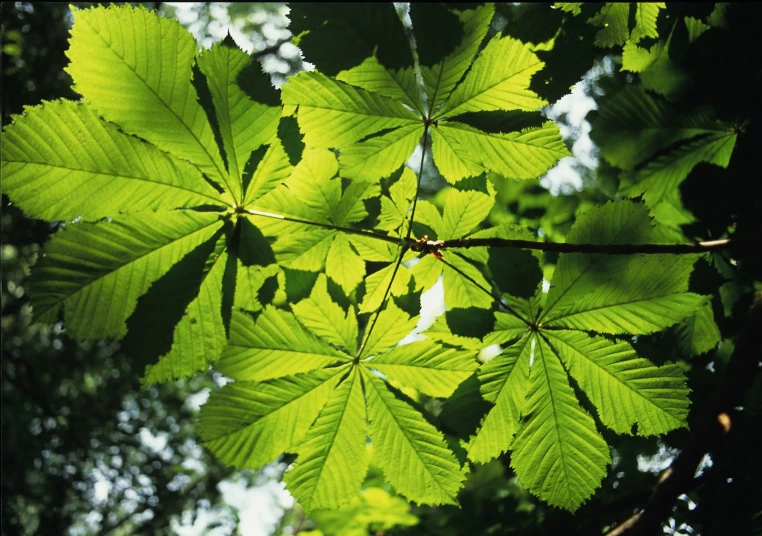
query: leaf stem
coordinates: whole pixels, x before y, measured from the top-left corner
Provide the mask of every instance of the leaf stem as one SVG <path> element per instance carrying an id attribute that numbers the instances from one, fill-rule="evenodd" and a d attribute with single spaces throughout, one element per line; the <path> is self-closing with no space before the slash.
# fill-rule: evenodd
<path id="1" fill-rule="evenodd" d="M 264 217 L 308 225 L 342 232 L 352 234 L 363 236 L 380 240 L 398 245 L 400 245 L 400 239 L 385 235 L 378 234 L 373 232 L 357 229 L 316 222 L 286 216 L 278 214 L 250 209 L 240 209 L 240 212 L 248 215 Z"/>
<path id="2" fill-rule="evenodd" d="M 419 195 L 423 168 L 426 150 L 426 145 L 428 137 L 429 123 L 426 121 L 423 134 L 423 144 L 421 153 L 421 157 L 417 181 L 416 190 L 410 215 L 408 228 L 405 239 L 410 242 L 411 241 L 412 229 L 418 199 Z"/>
<path id="3" fill-rule="evenodd" d="M 410 215 L 408 228 L 406 236 L 404 240 L 391 277 L 384 294 L 381 304 L 364 336 L 364 340 L 359 349 L 356 358 L 359 358 L 366 345 L 379 317 L 385 306 L 389 296 L 391 288 L 404 256 L 408 249 L 412 244 L 417 242 L 411 239 L 412 229 L 417 201 L 420 189 L 421 180 L 426 150 L 426 143 L 429 125 L 430 124 L 426 123 L 423 135 L 423 143 L 415 195 L 412 208 Z"/>
<path id="4" fill-rule="evenodd" d="M 532 322 L 526 319 L 511 307 L 503 302 L 498 289 L 494 288 L 490 291 L 483 287 L 470 276 L 455 266 L 446 261 L 443 257 L 440 261 L 458 273 L 476 287 L 487 294 L 498 303 L 498 305 L 508 313 L 514 316 L 528 325 L 526 326 L 532 326 Z"/>
<path id="5" fill-rule="evenodd" d="M 383 311 L 386 304 L 395 278 L 407 249 L 408 248 L 403 246 L 400 251 L 398 258 L 397 258 L 393 272 L 384 294 L 380 307 L 375 313 L 375 315 L 369 327 L 365 332 L 362 343 L 359 348 L 357 353 L 354 359 L 359 359 L 367 343 L 379 317 L 381 311 Z"/>

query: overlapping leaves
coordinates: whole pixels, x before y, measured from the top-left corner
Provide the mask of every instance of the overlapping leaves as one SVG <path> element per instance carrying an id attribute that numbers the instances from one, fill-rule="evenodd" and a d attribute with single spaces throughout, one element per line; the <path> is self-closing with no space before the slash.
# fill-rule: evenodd
<path id="1" fill-rule="evenodd" d="M 509 37 L 495 37 L 477 54 L 492 17 L 493 7 L 488 5 L 460 12 L 458 18 L 463 28 L 463 39 L 453 51 L 444 57 L 425 57 L 421 63 L 424 85 L 418 87 L 413 64 L 391 67 L 383 58 L 384 47 L 360 64 L 343 70 L 334 79 L 318 72 L 302 73 L 292 78 L 283 88 L 283 104 L 298 107 L 297 117 L 307 145 L 337 149 L 341 152 L 340 163 L 343 176 L 359 180 L 376 180 L 390 174 L 406 162 L 426 131 L 431 130 L 433 157 L 440 172 L 450 183 L 491 170 L 508 177 L 527 179 L 540 176 L 568 153 L 555 126 L 549 121 L 540 127 L 514 131 L 502 129 L 484 131 L 471 125 L 473 113 L 516 111 L 532 112 L 548 104 L 528 89 L 532 75 L 544 66 L 529 46 Z M 322 55 L 326 41 L 314 40 L 305 47 L 306 57 Z M 417 46 L 424 49 L 432 36 L 414 27 Z M 427 8 L 411 5 L 411 17 L 415 23 L 417 11 Z M 319 18 L 310 32 L 324 31 Z M 405 40 L 401 32 L 396 39 Z"/>
<path id="2" fill-rule="evenodd" d="M 325 275 L 320 275 L 309 297 L 292 306 L 293 313 L 268 307 L 255 318 L 244 312 L 234 311 L 230 343 L 216 367 L 235 381 L 213 394 L 201 413 L 201 433 L 208 447 L 227 463 L 240 467 L 261 467 L 285 451 L 299 453 L 295 467 L 285 476 L 288 487 L 306 509 L 337 508 L 357 495 L 368 467 L 366 440 L 371 439 L 377 453 L 376 461 L 396 490 L 416 501 L 434 504 L 453 503 L 465 474 L 439 432 L 381 378 L 394 380 L 434 397 L 447 397 L 477 367 L 473 352 L 445 348 L 427 340 L 396 346 L 397 342 L 415 327 L 415 320 L 390 302 L 378 317 L 376 329 L 359 338 L 355 306 L 345 310 L 331 299 Z"/>
<path id="3" fill-rule="evenodd" d="M 3 136 L 3 192 L 32 216 L 69 222 L 49 243 L 33 277 L 35 315 L 41 320 L 55 321 L 62 311 L 71 334 L 87 339 L 125 337 L 124 350 L 149 366 L 145 381 L 164 381 L 206 370 L 210 363 L 234 381 L 213 394 L 203 411 L 201 433 L 208 447 L 231 466 L 258 468 L 288 451 L 299 455 L 285 482 L 307 510 L 339 507 L 358 495 L 368 466 L 367 441 L 373 442 L 376 462 L 397 491 L 420 503 L 453 504 L 466 473 L 436 427 L 396 387 L 412 389 L 426 397 L 449 398 L 449 410 L 475 399 L 490 407 L 465 446 L 470 460 L 482 463 L 510 449 L 521 483 L 552 504 L 575 510 L 598 486 L 610 457 L 593 418 L 580 405 L 568 374 L 596 407 L 600 423 L 620 433 L 658 434 L 685 425 L 688 391 L 676 366 L 654 367 L 617 336 L 653 333 L 694 315 L 694 323 L 706 320 L 705 298 L 686 291 L 692 258 L 561 255 L 547 297 L 537 289 L 543 276 L 535 256 L 523 250 L 449 249 L 414 260 L 406 242 L 412 230 L 435 241 L 490 237 L 533 239 L 529 230 L 507 225 L 480 229 L 495 203 L 493 187 L 485 179 L 462 180 L 492 171 L 509 178 L 537 178 L 568 153 L 553 122 L 522 129 L 546 102 L 527 88 L 543 64 L 531 46 L 501 35 L 484 42 L 494 12 L 491 5 L 453 12 L 438 4 L 410 6 L 418 60 L 391 5 L 294 5 L 292 19 L 297 40 L 319 69 L 292 77 L 279 96 L 255 63 L 228 38 L 205 52 L 178 24 L 129 6 L 78 11 L 72 33 L 69 71 L 84 102 L 54 102 L 28 109 Z M 599 119 L 613 131 L 618 117 L 644 127 L 622 143 L 601 144 L 603 156 L 627 171 L 639 167 L 629 193 L 642 194 L 655 210 L 699 160 L 726 165 L 733 141 L 702 116 L 680 116 L 642 91 L 629 99 L 613 97 Z M 493 329 L 480 340 L 454 333 L 440 317 L 423 340 L 399 345 L 417 323 L 399 297 L 429 289 L 442 278 L 447 313 L 476 309 L 489 316 L 501 292 Z M 625 202 L 605 206 L 579 218 L 568 241 L 599 244 L 647 242 L 652 229 L 644 206 Z M 416 175 L 403 166 L 428 131 L 423 147 L 452 186 L 439 197 L 442 206 L 419 200 Z M 654 37 L 657 6 L 638 8 L 634 29 L 604 26 L 602 39 Z M 649 159 L 666 139 L 683 144 L 645 166 L 628 152 L 635 145 Z M 284 135 L 295 119 L 282 116 L 281 99 L 298 121 L 305 147 Z M 478 350 L 498 344 L 502 353 L 476 370 Z M 623 18 L 616 4 L 606 4 L 593 24 Z M 351 54 L 339 49 L 326 34 L 352 42 Z M 688 336 L 699 352 L 710 344 Z M 365 21 L 373 22 L 365 33 L 355 31 Z"/>
<path id="4" fill-rule="evenodd" d="M 658 367 L 638 356 L 627 341 L 590 334 L 590 330 L 612 335 L 649 333 L 663 329 L 695 314 L 707 298 L 687 292 L 687 283 L 694 259 L 667 255 L 637 256 L 562 254 L 546 297 L 540 293 L 529 301 L 505 296 L 502 311 L 496 312 L 493 331 L 484 336 L 481 346 L 499 344 L 504 348 L 498 356 L 481 366 L 476 376 L 478 383 L 464 383 L 460 403 L 472 405 L 483 399 L 491 405 L 467 445 L 468 457 L 483 463 L 511 449 L 512 464 L 522 484 L 549 503 L 574 510 L 592 494 L 602 479 L 611 457 L 593 419 L 581 406 L 567 376 L 571 376 L 597 409 L 600 422 L 618 433 L 630 434 L 636 425 L 638 435 L 661 434 L 686 425 L 689 392 L 683 374 L 674 364 Z M 594 244 L 639 243 L 650 240 L 651 231 L 650 219 L 643 205 L 626 202 L 606 205 L 581 216 L 569 234 L 569 241 Z"/>
<path id="5" fill-rule="evenodd" d="M 276 134 L 280 116 L 277 94 L 264 73 L 229 39 L 198 55 L 196 41 L 178 24 L 143 10 L 128 7 L 98 8 L 77 12 L 71 40 L 69 71 L 84 102 L 59 101 L 28 109 L 3 135 L 3 192 L 31 215 L 71 222 L 50 241 L 32 282 L 35 312 L 40 319 L 54 320 L 61 309 L 71 333 L 82 338 L 122 337 L 127 333 L 126 347 L 152 366 L 146 380 L 161 381 L 206 369 L 220 354 L 226 343 L 230 315 L 224 311 L 234 300 L 236 280 L 247 279 L 244 265 L 252 262 L 240 249 L 240 232 L 232 215 L 232 207 L 252 203 L 274 188 L 290 171 Z M 260 89 L 257 102 L 244 93 L 237 80 L 245 74 L 247 81 Z"/>

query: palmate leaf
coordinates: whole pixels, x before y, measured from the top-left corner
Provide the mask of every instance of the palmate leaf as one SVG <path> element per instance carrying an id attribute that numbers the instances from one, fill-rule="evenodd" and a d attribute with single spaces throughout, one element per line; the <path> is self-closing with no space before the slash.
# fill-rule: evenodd
<path id="1" fill-rule="evenodd" d="M 365 273 L 365 262 L 347 236 L 333 228 L 345 227 L 361 220 L 367 216 L 365 201 L 380 194 L 379 185 L 367 182 L 351 182 L 344 188 L 341 178 L 337 176 L 338 164 L 336 158 L 330 151 L 323 149 L 306 149 L 301 160 L 284 181 L 248 206 L 249 219 L 259 227 L 265 235 L 274 241 L 271 246 L 276 258 L 282 265 L 301 270 L 318 271 L 325 267 L 327 275 L 341 286 L 348 296 L 363 280 Z"/>
<path id="2" fill-rule="evenodd" d="M 275 136 L 281 109 L 268 77 L 229 39 L 197 56 L 198 44 L 181 26 L 142 9 L 123 6 L 77 11 L 72 32 L 69 70 L 86 103 L 54 102 L 29 110 L 4 131 L 3 139 L 3 191 L 23 209 L 41 217 L 74 220 L 78 218 L 97 223 L 71 223 L 48 244 L 32 287 L 36 318 L 55 322 L 61 309 L 71 334 L 83 338 L 125 337 L 124 346 L 139 365 L 150 365 L 144 381 L 165 381 L 206 369 L 223 352 L 230 327 L 230 308 L 234 305 L 254 312 L 262 309 L 266 281 L 276 274 L 268 265 L 276 261 L 260 233 L 231 210 L 244 200 L 253 204 L 277 187 L 292 171 L 288 156 Z M 240 84 L 255 95 L 249 97 Z"/>
<path id="3" fill-rule="evenodd" d="M 575 511 L 599 486 L 610 458 L 605 443 L 596 430 L 594 421 L 580 406 L 566 376 L 568 371 L 596 407 L 602 423 L 618 433 L 631 434 L 636 424 L 639 436 L 661 434 L 687 425 L 688 393 L 685 377 L 677 366 L 669 364 L 659 367 L 638 356 L 628 343 L 561 328 L 608 333 L 650 333 L 694 314 L 706 298 L 687 292 L 687 284 L 693 261 L 689 256 L 649 256 L 644 260 L 634 257 L 571 254 L 562 253 L 543 308 L 541 291 L 529 300 L 504 295 L 492 331 L 483 337 L 481 347 L 501 344 L 503 352 L 480 367 L 476 375 L 477 394 L 474 384 L 450 401 L 449 414 L 457 415 L 468 411 L 457 406 L 489 404 L 478 429 L 472 435 L 466 447 L 469 459 L 483 463 L 509 450 L 519 481 L 533 493 L 552 504 Z M 641 243 L 651 238 L 650 217 L 642 204 L 622 202 L 604 205 L 579 216 L 567 237 L 571 242 L 596 244 Z M 658 265 L 660 257 L 670 257 L 669 270 L 664 263 Z"/>
<path id="4" fill-rule="evenodd" d="M 432 127 L 433 152 L 438 169 L 448 181 L 453 182 L 491 170 L 520 178 L 534 178 L 544 173 L 568 152 L 561 141 L 558 128 L 549 123 L 536 132 L 496 133 L 488 134 L 459 124 L 457 115 L 469 112 L 511 110 L 536 110 L 547 104 L 528 88 L 531 78 L 543 65 L 530 46 L 509 37 L 495 37 L 472 62 L 487 29 L 494 7 L 487 6 L 465 11 L 458 15 L 459 24 L 463 26 L 463 41 L 448 55 L 422 67 L 425 94 L 432 100 L 429 111 L 421 108 L 412 65 L 393 70 L 375 57 L 340 73 L 333 79 L 319 73 L 299 73 L 283 87 L 282 100 L 285 105 L 298 106 L 297 117 L 307 145 L 337 149 L 341 152 L 340 163 L 343 175 L 355 179 L 373 181 L 389 175 L 407 161 L 427 128 Z M 421 29 L 418 47 L 423 50 L 433 36 Z M 478 160 L 469 156 L 475 145 L 481 147 Z M 313 52 L 319 48 L 312 42 Z"/>
<path id="5" fill-rule="evenodd" d="M 395 346 L 415 325 L 416 320 L 390 302 L 382 312 L 356 360 L 335 347 L 353 350 L 357 339 L 357 322 L 352 305 L 347 313 L 329 295 L 326 275 L 319 276 L 309 297 L 292 307 L 295 315 L 269 306 L 254 320 L 246 313 L 234 313 L 229 345 L 217 367 L 237 382 L 213 393 L 202 411 L 202 434 L 209 448 L 228 463 L 249 467 L 265 464 L 282 451 L 298 452 L 297 463 L 286 476 L 287 485 L 306 509 L 337 508 L 358 495 L 367 467 L 366 438 L 369 434 L 376 451 L 376 460 L 395 489 L 417 502 L 433 504 L 452 503 L 465 475 L 441 434 L 420 413 L 388 388 L 379 374 L 435 396 L 447 397 L 476 369 L 475 352 L 444 348 L 430 340 Z M 286 436 L 274 439 L 276 420 L 285 426 Z"/>

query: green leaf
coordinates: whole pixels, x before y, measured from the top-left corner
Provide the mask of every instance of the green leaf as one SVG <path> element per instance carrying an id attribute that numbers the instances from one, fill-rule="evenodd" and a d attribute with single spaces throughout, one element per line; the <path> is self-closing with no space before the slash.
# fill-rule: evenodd
<path id="1" fill-rule="evenodd" d="M 415 174 L 411 169 L 404 167 L 399 178 L 389 189 L 390 196 L 381 196 L 381 211 L 379 217 L 379 224 L 377 228 L 388 231 L 393 231 L 397 236 L 401 236 L 406 229 L 405 222 L 407 221 L 409 212 L 412 208 L 413 199 L 415 198 L 417 182 Z"/>
<path id="2" fill-rule="evenodd" d="M 630 36 L 630 41 L 636 43 L 644 38 L 658 38 L 657 21 L 660 10 L 667 8 L 664 2 L 638 2 L 635 16 L 635 25 Z"/>
<path id="3" fill-rule="evenodd" d="M 423 115 L 423 110 L 418 82 L 413 67 L 396 70 L 390 70 L 381 65 L 376 57 L 372 56 L 366 59 L 359 65 L 338 74 L 336 79 L 356 87 L 403 102 Z"/>
<path id="4" fill-rule="evenodd" d="M 477 432 L 469 441 L 467 449 L 469 459 L 479 463 L 485 463 L 507 451 L 511 446 L 513 438 L 519 428 L 521 409 L 529 387 L 530 367 L 532 351 L 531 337 L 525 337 L 515 345 L 508 348 L 480 368 L 477 374 L 479 389 L 483 399 L 494 405 L 484 417 Z"/>
<path id="5" fill-rule="evenodd" d="M 418 320 L 418 316 L 412 317 L 407 313 L 401 309 L 391 300 L 390 300 L 379 314 L 376 320 L 376 326 L 364 342 L 364 346 L 360 355 L 362 358 L 379 354 L 395 346 L 415 329 Z"/>
<path id="6" fill-rule="evenodd" d="M 216 362 L 226 345 L 226 328 L 223 317 L 223 281 L 229 256 L 222 248 L 224 244 L 222 239 L 209 262 L 211 265 L 203 276 L 197 297 L 190 302 L 178 324 L 174 328 L 172 345 L 168 353 L 160 357 L 158 363 L 147 367 L 143 383 L 166 382 L 189 376 L 197 372 L 206 371 L 211 363 Z"/>
<path id="7" fill-rule="evenodd" d="M 473 59 L 486 35 L 494 13 L 494 7 L 491 3 L 481 6 L 477 6 L 473 9 L 463 10 L 458 16 L 463 25 L 464 38 L 456 49 L 440 62 L 430 67 L 422 65 L 421 72 L 424 81 L 430 109 L 436 113 L 458 83 L 471 66 Z"/>
<path id="8" fill-rule="evenodd" d="M 474 307 L 479 308 L 490 308 L 494 302 L 491 292 L 491 285 L 474 265 L 457 254 L 451 253 L 445 257 L 442 270 L 444 281 L 445 304 L 449 309 Z"/>
<path id="9" fill-rule="evenodd" d="M 660 98 L 652 96 L 639 86 L 633 84 L 602 101 L 599 112 L 593 121 L 592 138 L 601 148 L 601 153 L 608 162 L 623 169 L 629 170 L 646 161 L 659 151 L 679 141 L 717 132 L 719 126 L 705 113 L 685 114 L 678 114 L 668 102 Z"/>
<path id="10" fill-rule="evenodd" d="M 260 198 L 273 190 L 289 177 L 293 171 L 288 156 L 281 143 L 273 140 L 256 165 L 255 169 L 249 173 L 249 166 L 255 162 L 251 159 L 256 158 L 258 151 L 253 152 L 243 171 L 243 180 L 250 176 L 247 186 L 244 181 L 245 191 L 245 196 L 242 204 L 248 209 L 256 209 Z"/>
<path id="11" fill-rule="evenodd" d="M 663 434 L 677 428 L 687 427 L 689 400 L 685 377 L 677 365 L 669 364 L 659 367 L 638 356 L 628 343 L 611 341 L 602 337 L 592 337 L 586 334 L 560 330 L 556 331 L 545 330 L 543 336 L 596 407 L 601 421 L 617 433 L 630 435 L 633 425 L 637 424 L 638 435 L 645 436 Z"/>
<path id="12" fill-rule="evenodd" d="M 416 115 L 401 104 L 391 99 L 335 81 L 317 72 L 303 72 L 291 78 L 282 88 L 282 100 L 284 104 L 298 105 L 297 119 L 308 146 L 321 147 L 343 148 L 355 143 L 365 137 L 385 129 L 417 124 Z"/>
<path id="13" fill-rule="evenodd" d="M 675 327 L 680 348 L 685 355 L 692 357 L 706 353 L 716 348 L 722 337 L 718 327 L 714 320 L 714 314 L 712 308 L 711 302 L 706 302 L 693 317 L 689 318 Z"/>
<path id="14" fill-rule="evenodd" d="M 230 175 L 230 184 L 236 200 L 242 200 L 242 179 L 247 161 L 252 152 L 263 144 L 269 142 L 276 134 L 280 117 L 280 107 L 261 104 L 250 99 L 235 81 L 243 71 L 250 72 L 251 57 L 237 47 L 230 38 L 201 53 L 198 58 L 198 65 L 206 77 L 214 106 Z M 257 75 L 265 81 L 257 86 L 269 86 L 269 76 L 259 68 Z M 272 95 L 262 96 L 261 101 L 277 99 L 277 92 L 271 88 Z"/>
<path id="15" fill-rule="evenodd" d="M 160 214 L 149 213 L 126 217 L 110 222 L 69 224 L 65 230 L 55 234 L 44 250 L 44 256 L 36 268 L 32 280 L 32 302 L 37 318 L 63 306 L 68 330 L 74 337 L 93 339 L 124 336 L 126 332 L 125 322 L 135 309 L 139 297 L 177 262 L 220 230 L 222 224 L 217 214 L 177 211 Z"/>
<path id="16" fill-rule="evenodd" d="M 297 3 L 290 7 L 291 31 L 295 36 L 300 35 L 299 46 L 305 51 L 306 59 L 318 65 L 321 71 L 332 76 L 358 65 L 367 58 L 375 54 L 379 61 L 384 67 L 394 70 L 413 66 L 413 58 L 409 43 L 402 24 L 392 4 L 353 3 Z"/>
<path id="17" fill-rule="evenodd" d="M 341 153 L 340 161 L 342 176 L 361 181 L 372 181 L 380 177 L 388 176 L 406 162 L 418 144 L 423 133 L 423 126 L 419 124 L 411 124 L 356 144 Z"/>
<path id="18" fill-rule="evenodd" d="M 483 338 L 483 344 L 487 346 L 494 344 L 504 344 L 524 335 L 529 328 L 529 324 L 535 319 L 531 317 L 524 319 L 512 313 L 511 314 L 500 311 L 494 312 L 495 322 L 494 330 Z"/>
<path id="19" fill-rule="evenodd" d="M 133 137 L 126 135 L 113 125 L 101 120 L 89 105 L 67 101 L 54 101 L 29 109 L 3 132 L 2 157 L 2 191 L 29 215 L 49 220 L 72 220 L 78 217 L 91 221 L 106 217 L 117 217 L 120 213 L 163 210 L 208 204 L 224 205 L 223 198 L 203 178 L 196 168 Z"/>
<path id="20" fill-rule="evenodd" d="M 622 333 L 641 334 L 651 333 L 667 327 L 695 313 L 705 300 L 702 296 L 687 292 L 688 280 L 695 260 L 694 256 L 652 255 L 641 257 L 630 255 L 616 255 L 571 253 L 561 255 L 540 321 L 544 326 L 589 330 L 614 334 Z M 569 242 L 601 244 L 647 242 L 652 232 L 644 206 L 626 202 L 608 204 L 590 211 L 579 218 L 568 235 Z"/>
<path id="21" fill-rule="evenodd" d="M 311 371 L 333 364 L 350 361 L 350 356 L 332 347 L 323 340 L 315 336 L 299 324 L 296 317 L 290 313 L 269 306 L 254 320 L 248 313 L 233 310 L 229 342 L 216 365 L 217 370 L 234 380 L 255 380 L 259 381 Z"/>
<path id="22" fill-rule="evenodd" d="M 314 424 L 298 449 L 299 456 L 295 466 L 285 475 L 284 480 L 291 492 L 308 512 L 316 509 L 327 508 L 335 509 L 345 504 L 358 495 L 369 464 L 366 446 L 366 425 L 365 404 L 359 372 L 354 369 L 330 396 Z"/>
<path id="23" fill-rule="evenodd" d="M 474 337 L 461 335 L 460 333 L 454 333 L 448 320 L 448 313 L 437 317 L 433 323 L 423 333 L 426 337 L 440 344 L 457 347 L 468 350 L 480 350 L 485 346 L 480 339 Z M 469 313 L 474 310 L 468 310 Z"/>
<path id="24" fill-rule="evenodd" d="M 694 218 L 688 216 L 674 216 L 675 212 L 684 213 L 679 186 L 698 163 L 707 162 L 724 168 L 728 166 L 738 136 L 728 124 L 724 131 L 693 138 L 652 161 L 641 170 L 623 176 L 623 193 L 629 197 L 642 196 L 656 217 L 665 222 L 688 223 Z"/>
<path id="25" fill-rule="evenodd" d="M 541 69 L 544 65 L 534 53 L 531 46 L 509 37 L 502 37 L 491 40 L 476 59 L 461 84 L 456 87 L 440 112 L 435 115 L 433 119 L 442 119 L 466 112 L 502 110 L 537 110 L 548 103 L 528 89 L 532 75 Z"/>
<path id="26" fill-rule="evenodd" d="M 630 3 L 606 3 L 595 16 L 588 19 L 588 23 L 603 28 L 597 32 L 595 40 L 595 45 L 599 47 L 606 48 L 623 45 L 630 36 L 628 22 L 630 7 Z"/>
<path id="27" fill-rule="evenodd" d="M 227 174 L 208 118 L 198 101 L 197 92 L 191 83 L 192 67 L 198 46 L 194 38 L 178 22 L 161 18 L 141 7 L 120 6 L 107 8 L 99 7 L 75 12 L 68 55 L 71 61 L 67 70 L 74 80 L 74 87 L 106 120 L 117 124 L 124 132 L 141 137 L 165 151 L 194 164 L 214 181 L 225 185 L 235 198 L 236 187 Z"/>
<path id="28" fill-rule="evenodd" d="M 355 251 L 346 235 L 342 233 L 337 233 L 328 252 L 326 260 L 326 274 L 337 283 L 338 283 L 348 296 L 363 280 L 365 275 L 365 262 Z"/>
<path id="29" fill-rule="evenodd" d="M 575 16 L 581 14 L 581 8 L 584 3 L 582 2 L 555 2 L 553 7 L 565 12 L 570 13 Z"/>
<path id="30" fill-rule="evenodd" d="M 457 492 L 462 485 L 465 475 L 452 452 L 447 448 L 442 434 L 424 419 L 409 405 L 396 397 L 383 382 L 370 372 L 364 372 L 363 379 L 367 401 L 370 434 L 376 453 L 374 460 L 383 470 L 386 477 L 396 490 L 420 504 L 455 504 Z"/>
<path id="31" fill-rule="evenodd" d="M 475 229 L 489 214 L 494 204 L 494 195 L 489 195 L 476 191 L 462 191 L 450 188 L 445 199 L 443 210 L 443 221 L 440 229 L 436 229 L 438 238 L 447 240 L 465 236 Z"/>
<path id="32" fill-rule="evenodd" d="M 381 307 L 386 290 L 391 284 L 390 291 L 390 295 L 395 296 L 406 295 L 411 275 L 410 271 L 403 265 L 400 265 L 395 276 L 394 273 L 395 265 L 391 264 L 365 278 L 365 294 L 362 302 L 359 308 L 361 312 L 375 312 Z"/>
<path id="33" fill-rule="evenodd" d="M 633 256 L 585 257 L 580 254 L 569 254 L 560 260 L 548 298 L 548 306 L 542 321 L 545 326 L 598 331 L 604 333 L 648 334 L 666 328 L 696 313 L 707 299 L 703 296 L 688 292 L 688 280 L 695 260 L 694 256 L 652 255 L 641 259 Z"/>
<path id="34" fill-rule="evenodd" d="M 260 382 L 237 382 L 228 384 L 211 394 L 207 403 L 202 407 L 200 417 L 200 433 L 205 445 L 223 462 L 234 467 L 257 469 L 275 460 L 278 455 L 298 445 L 330 396 L 340 378 L 342 368 L 328 371 L 319 371 Z"/>
<path id="35" fill-rule="evenodd" d="M 560 158 L 571 156 L 561 138 L 558 127 L 551 122 L 547 122 L 540 128 L 528 128 L 519 132 L 488 134 L 461 123 L 444 121 L 432 129 L 438 136 L 434 138 L 434 158 L 440 171 L 448 181 L 455 182 L 465 177 L 475 175 L 484 171 L 493 171 L 508 178 L 529 179 L 539 177 L 556 164 Z M 445 141 L 444 146 L 438 141 Z"/>
<path id="36" fill-rule="evenodd" d="M 264 305 L 260 299 L 260 292 L 267 281 L 278 274 L 278 266 L 274 264 L 266 266 L 244 266 L 239 259 L 237 270 L 237 274 L 235 290 L 234 307 L 252 312 L 260 311 Z"/>
<path id="37" fill-rule="evenodd" d="M 513 442 L 511 462 L 520 483 L 531 492 L 552 505 L 575 511 L 599 487 L 611 458 L 606 443 L 597 431 L 592 417 L 580 407 L 574 392 L 568 382 L 562 365 L 542 338 L 534 337 L 536 342 L 530 376 L 530 384 L 525 402 L 521 410 L 523 417 L 521 426 Z"/>
<path id="38" fill-rule="evenodd" d="M 333 301 L 328 292 L 326 275 L 320 274 L 309 297 L 292 306 L 293 311 L 300 323 L 305 326 L 316 335 L 337 346 L 345 349 L 349 354 L 354 355 L 357 350 L 358 329 L 357 320 L 353 309 L 346 313 L 340 306 Z"/>
<path id="39" fill-rule="evenodd" d="M 477 367 L 475 352 L 469 352 L 443 347 L 430 341 L 419 341 L 396 347 L 369 361 L 369 365 L 391 379 L 400 382 L 403 386 L 411 387 L 429 396 L 442 398 L 450 396 L 461 382 L 468 378 Z"/>

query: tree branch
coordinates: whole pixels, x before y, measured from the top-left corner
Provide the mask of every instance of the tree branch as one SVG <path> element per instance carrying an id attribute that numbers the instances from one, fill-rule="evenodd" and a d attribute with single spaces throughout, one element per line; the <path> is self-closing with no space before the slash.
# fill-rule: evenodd
<path id="1" fill-rule="evenodd" d="M 690 487 L 695 478 L 695 474 L 705 454 L 714 450 L 726 439 L 731 432 L 735 408 L 741 401 L 741 397 L 746 393 L 758 372 L 757 362 L 762 351 L 762 338 L 758 335 L 762 327 L 762 302 L 758 299 L 751 312 L 734 350 L 709 411 L 694 429 L 689 444 L 675 459 L 670 467 L 661 476 L 643 511 L 633 516 L 608 533 L 607 536 L 650 536 L 661 533 L 660 527 L 671 514 L 676 499 Z"/>
<path id="2" fill-rule="evenodd" d="M 498 238 L 465 238 L 443 241 L 412 241 L 411 248 L 415 251 L 430 253 L 449 248 L 492 247 L 508 247 L 568 253 L 637 254 L 693 254 L 741 248 L 748 249 L 753 247 L 762 248 L 762 241 L 741 241 L 730 239 L 726 239 L 685 244 L 607 244 L 609 245 L 558 243 Z"/>

